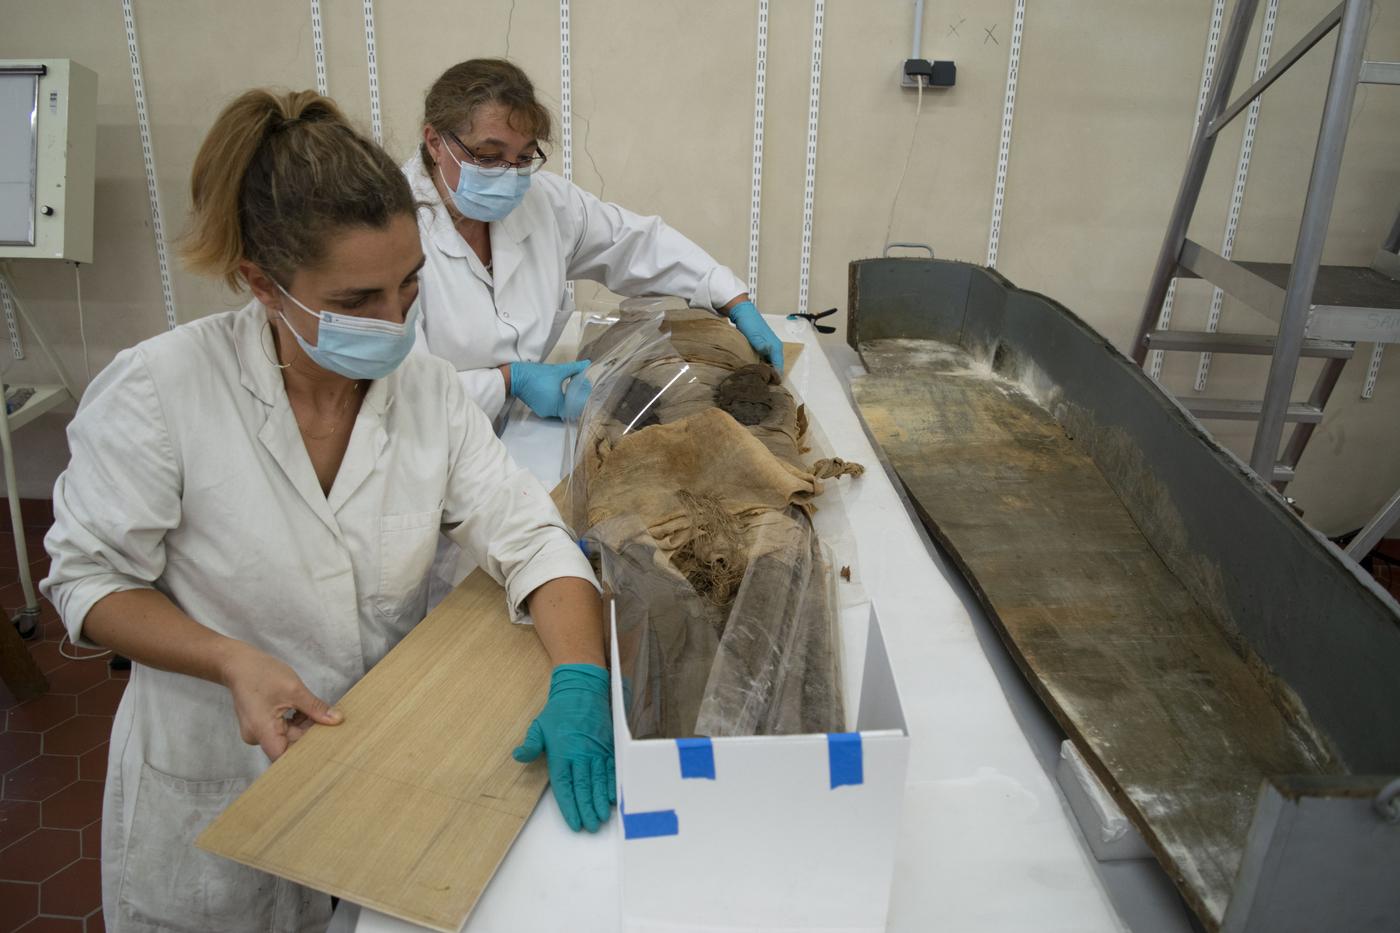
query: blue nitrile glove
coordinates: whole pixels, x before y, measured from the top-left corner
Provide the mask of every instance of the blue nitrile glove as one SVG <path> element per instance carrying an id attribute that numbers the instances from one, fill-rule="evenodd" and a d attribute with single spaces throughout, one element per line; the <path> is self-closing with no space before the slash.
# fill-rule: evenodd
<path id="1" fill-rule="evenodd" d="M 581 417 L 593 386 L 591 381 L 585 373 L 579 373 L 569 380 L 564 393 L 564 402 L 561 416 L 564 420 L 575 421 Z"/>
<path id="2" fill-rule="evenodd" d="M 566 380 L 586 369 L 591 364 L 587 359 L 573 362 L 553 364 L 518 361 L 509 364 L 511 395 L 522 400 L 536 414 L 544 418 L 559 418 L 564 410 L 564 394 L 563 385 Z"/>
<path id="3" fill-rule="evenodd" d="M 746 338 L 753 349 L 764 358 L 781 374 L 784 367 L 782 343 L 769 326 L 751 301 L 743 301 L 728 311 L 730 319 Z"/>
<path id="4" fill-rule="evenodd" d="M 553 792 L 566 823 L 575 831 L 585 828 L 594 833 L 609 817 L 611 806 L 616 801 L 613 732 L 609 699 L 610 679 L 607 669 L 591 664 L 564 664 L 554 669 L 545 706 L 529 727 L 524 742 L 512 752 L 516 761 L 529 763 L 545 752 Z"/>

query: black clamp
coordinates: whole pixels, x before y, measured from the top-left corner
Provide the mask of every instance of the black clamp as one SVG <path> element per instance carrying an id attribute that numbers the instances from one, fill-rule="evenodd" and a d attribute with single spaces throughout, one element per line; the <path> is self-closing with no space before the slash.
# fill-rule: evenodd
<path id="1" fill-rule="evenodd" d="M 836 332 L 836 327 L 816 323 L 820 320 L 837 313 L 838 308 L 834 307 L 815 314 L 809 313 L 794 313 L 787 316 L 788 321 L 800 319 L 812 322 L 815 329 L 821 334 L 832 334 Z"/>

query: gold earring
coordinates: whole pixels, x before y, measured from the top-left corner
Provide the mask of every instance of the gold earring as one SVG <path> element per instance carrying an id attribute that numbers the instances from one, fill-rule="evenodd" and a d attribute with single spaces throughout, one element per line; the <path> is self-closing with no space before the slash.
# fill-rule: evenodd
<path id="1" fill-rule="evenodd" d="M 269 352 L 265 342 L 261 340 L 260 334 L 260 344 L 266 357 L 272 365 L 280 370 L 286 370 L 292 365 L 291 363 L 283 364 L 277 362 Z M 275 348 L 276 344 L 272 332 L 270 321 L 264 321 L 269 335 L 269 342 L 272 342 Z"/>

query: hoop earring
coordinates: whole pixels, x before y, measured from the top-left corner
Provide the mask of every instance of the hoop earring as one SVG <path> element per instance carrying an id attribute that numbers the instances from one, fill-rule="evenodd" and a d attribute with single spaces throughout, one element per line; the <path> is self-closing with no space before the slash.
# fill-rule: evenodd
<path id="1" fill-rule="evenodd" d="M 262 340 L 260 335 L 260 344 L 266 357 L 272 365 L 280 370 L 287 370 L 293 363 L 282 364 L 277 362 L 269 352 L 266 343 Z M 270 321 L 264 321 L 269 335 L 269 339 L 275 347 L 275 340 L 273 337 Z"/>

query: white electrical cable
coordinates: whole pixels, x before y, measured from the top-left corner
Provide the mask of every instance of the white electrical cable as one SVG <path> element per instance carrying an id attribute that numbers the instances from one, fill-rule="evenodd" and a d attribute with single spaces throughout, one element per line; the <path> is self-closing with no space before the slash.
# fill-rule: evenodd
<path id="1" fill-rule="evenodd" d="M 760 234 L 761 194 L 765 114 L 766 70 L 769 0 L 759 0 L 756 45 L 756 67 L 752 165 L 752 179 L 748 260 L 748 289 L 750 301 L 757 305 Z"/>
<path id="2" fill-rule="evenodd" d="M 85 320 L 81 284 L 80 265 L 76 260 L 73 264 L 75 279 L 75 289 L 80 337 L 86 382 L 90 383 L 92 378 L 88 345 L 85 332 Z"/>
<path id="3" fill-rule="evenodd" d="M 159 192 L 153 153 L 153 146 L 132 0 L 123 0 L 123 14 L 137 115 L 153 230 L 156 246 L 167 324 L 172 330 L 178 323 Z"/>
<path id="4" fill-rule="evenodd" d="M 573 161 L 571 53 L 570 5 L 568 0 L 560 0 L 559 10 L 560 24 L 560 106 L 561 128 L 562 174 L 565 180 L 572 181 L 573 173 Z M 568 281 L 566 285 L 566 292 L 569 305 L 573 304 L 575 290 L 573 281 Z"/>
<path id="5" fill-rule="evenodd" d="M 65 643 L 71 645 L 76 648 L 70 640 L 66 631 L 59 641 L 58 650 L 61 656 L 70 660 L 81 661 L 97 660 L 112 654 L 112 650 L 108 649 L 89 654 L 82 654 L 70 653 L 64 649 Z"/>
<path id="6" fill-rule="evenodd" d="M 3 310 L 6 321 L 12 353 L 16 360 L 24 359 L 25 355 L 20 333 L 15 305 L 11 292 L 8 277 L 4 269 L 0 267 L 0 302 L 3 306 Z"/>
<path id="7" fill-rule="evenodd" d="M 911 133 L 911 138 L 903 166 L 891 204 L 884 243 L 884 251 L 887 252 L 890 245 L 893 223 L 898 201 L 916 143 L 918 127 L 922 104 L 922 95 L 926 80 L 926 76 L 918 74 L 916 112 Z"/>
<path id="8" fill-rule="evenodd" d="M 1222 242 L 1221 257 L 1231 260 L 1241 214 L 1252 150 L 1256 134 L 1261 98 L 1257 96 L 1249 106 L 1239 154 L 1228 218 Z M 1279 0 L 1269 0 L 1260 36 L 1254 79 L 1257 83 L 1267 69 L 1274 30 L 1276 23 Z M 1213 288 L 1210 311 L 1206 327 L 1207 332 L 1214 333 L 1218 331 L 1223 303 L 1223 290 L 1217 286 Z M 1199 392 L 1205 389 L 1213 354 L 1207 351 L 1200 355 L 1194 389 Z"/>
<path id="9" fill-rule="evenodd" d="M 323 29 L 320 4 L 320 0 L 310 0 L 310 10 L 312 26 L 315 67 L 315 76 L 317 92 L 323 96 L 328 96 L 328 87 Z"/>
<path id="10" fill-rule="evenodd" d="M 813 232 L 813 218 L 816 172 L 823 33 L 825 0 L 814 0 L 811 67 L 806 152 L 806 158 L 798 304 L 797 313 L 802 314 L 808 313 L 811 251 Z"/>
<path id="11" fill-rule="evenodd" d="M 1212 11 L 1194 121 L 1192 131 L 1192 141 L 1199 128 L 1212 83 L 1223 22 L 1225 0 L 1213 0 Z M 1164 330 L 1169 327 L 1178 280 L 1174 275 L 1169 285 L 1158 320 L 1157 329 Z M 1164 351 L 1154 350 L 1149 355 L 1149 371 L 1154 382 L 1160 378 L 1163 363 Z"/>
<path id="12" fill-rule="evenodd" d="M 363 0 L 363 13 L 367 58 L 372 133 L 376 143 L 382 144 L 382 130 L 379 80 L 377 58 L 373 0 Z"/>
<path id="13" fill-rule="evenodd" d="M 1008 60 L 1008 67 L 1003 109 L 992 217 L 985 265 L 995 269 L 998 259 L 1000 235 L 1003 221 L 1004 201 L 1014 116 L 1015 98 L 1019 75 L 1019 60 L 1024 26 L 1025 0 L 1016 0 Z"/>

